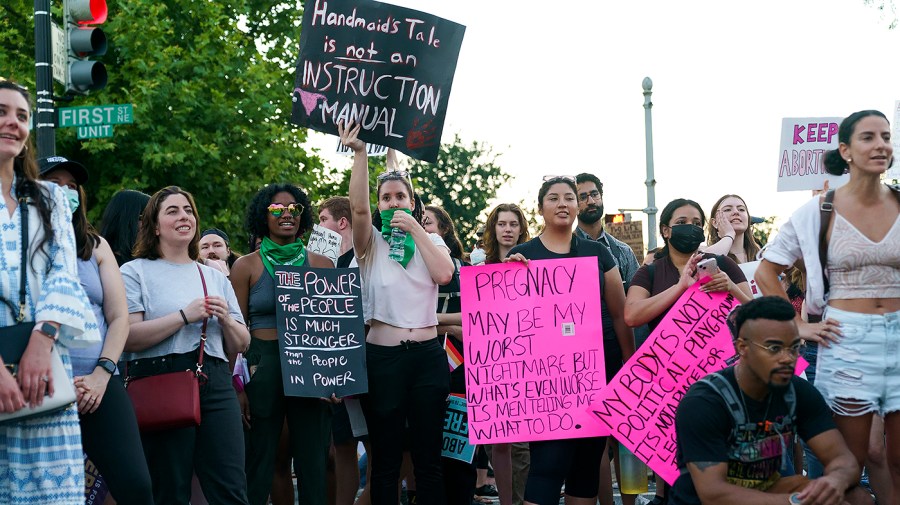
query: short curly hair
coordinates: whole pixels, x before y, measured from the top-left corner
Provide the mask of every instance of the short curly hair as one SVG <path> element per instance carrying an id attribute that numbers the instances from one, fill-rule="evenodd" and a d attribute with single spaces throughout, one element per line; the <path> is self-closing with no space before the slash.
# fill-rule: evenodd
<path id="1" fill-rule="evenodd" d="M 300 216 L 297 237 L 301 236 L 313 228 L 313 222 L 311 204 L 305 192 L 293 184 L 284 183 L 267 185 L 258 191 L 249 204 L 246 215 L 245 226 L 251 236 L 260 237 L 268 237 L 269 233 L 267 217 L 268 213 L 268 207 L 276 194 L 283 192 L 289 193 L 294 197 L 295 201 L 303 206 L 303 210 Z"/>

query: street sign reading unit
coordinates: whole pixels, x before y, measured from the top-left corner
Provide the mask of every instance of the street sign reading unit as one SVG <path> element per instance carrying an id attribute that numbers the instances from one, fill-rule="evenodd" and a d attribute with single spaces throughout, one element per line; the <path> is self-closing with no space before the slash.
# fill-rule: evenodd
<path id="1" fill-rule="evenodd" d="M 81 140 L 84 139 L 109 138 L 113 137 L 113 125 L 97 125 L 95 126 L 81 126 L 77 127 L 77 139 Z"/>
<path id="2" fill-rule="evenodd" d="M 134 120 L 132 104 L 113 104 L 107 105 L 72 107 L 59 108 L 59 117 L 58 128 L 124 124 L 132 124 Z"/>

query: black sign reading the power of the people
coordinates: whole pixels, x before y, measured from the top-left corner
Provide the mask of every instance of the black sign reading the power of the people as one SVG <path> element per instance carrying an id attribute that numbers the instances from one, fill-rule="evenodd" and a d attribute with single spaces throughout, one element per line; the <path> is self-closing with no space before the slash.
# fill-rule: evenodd
<path id="1" fill-rule="evenodd" d="M 355 121 L 362 125 L 359 137 L 363 141 L 392 147 L 414 158 L 432 162 L 436 161 L 452 83 L 465 28 L 461 25 L 423 12 L 369 0 L 311 0 L 306 2 L 300 41 L 300 52 L 296 70 L 291 120 L 294 124 L 337 135 L 337 123 Z"/>
<path id="2" fill-rule="evenodd" d="M 275 266 L 277 326 L 284 394 L 290 396 L 330 398 L 332 394 L 339 398 L 368 391 L 365 357 L 365 337 L 359 268 L 328 269 L 286 266 Z"/>

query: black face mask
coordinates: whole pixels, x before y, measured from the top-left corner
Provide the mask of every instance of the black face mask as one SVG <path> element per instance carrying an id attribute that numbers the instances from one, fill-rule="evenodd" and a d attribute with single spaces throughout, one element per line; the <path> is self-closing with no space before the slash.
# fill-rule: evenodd
<path id="1" fill-rule="evenodd" d="M 601 204 L 592 209 L 589 207 L 582 212 L 578 213 L 578 219 L 586 224 L 594 224 L 602 218 L 604 210 L 603 204 Z"/>
<path id="2" fill-rule="evenodd" d="M 695 252 L 704 240 L 704 236 L 703 229 L 699 226 L 692 224 L 678 224 L 670 227 L 671 232 L 668 243 L 678 251 L 685 254 L 689 254 Z"/>

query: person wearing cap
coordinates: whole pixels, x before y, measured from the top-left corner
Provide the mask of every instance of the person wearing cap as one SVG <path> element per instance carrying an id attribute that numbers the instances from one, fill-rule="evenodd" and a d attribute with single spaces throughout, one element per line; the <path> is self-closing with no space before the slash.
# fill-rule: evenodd
<path id="1" fill-rule="evenodd" d="M 216 268 L 223 272 L 226 276 L 230 276 L 230 269 L 239 256 L 231 250 L 229 238 L 225 232 L 216 228 L 211 228 L 201 232 L 200 247 L 200 258 L 204 261 L 206 265 Z"/>
<path id="2" fill-rule="evenodd" d="M 88 180 L 87 170 L 80 163 L 58 156 L 40 159 L 40 175 L 42 180 L 54 183 L 65 191 L 68 198 L 72 227 L 74 231 L 79 281 L 89 299 L 103 340 L 89 347 L 71 348 L 70 353 L 76 389 L 83 447 L 85 452 L 103 476 L 111 495 L 121 504 L 153 504 L 151 479 L 144 454 L 133 408 L 116 365 L 122 352 L 129 331 L 128 312 L 124 285 L 116 259 L 108 243 L 95 230 L 87 220 L 83 186 Z"/>
<path id="3" fill-rule="evenodd" d="M 750 216 L 746 203 L 740 196 L 732 194 L 725 194 L 712 206 L 711 217 L 708 224 L 708 245 L 703 251 L 707 253 L 726 255 L 739 264 L 755 261 L 761 245 L 756 241 L 751 227 L 755 219 Z"/>
<path id="4" fill-rule="evenodd" d="M 57 185 L 39 181 L 29 127 L 33 105 L 27 90 L 10 81 L 0 80 L 0 234 L 4 252 L 0 256 L 0 329 L 7 338 L 14 325 L 29 331 L 27 346 L 19 361 L 16 376 L 0 359 L 0 413 L 13 413 L 30 405 L 39 406 L 63 386 L 58 382 L 71 380 L 69 346 L 95 344 L 100 338 L 89 302 L 78 280 L 76 264 L 76 245 L 64 192 Z M 0 426 L 0 503 L 18 505 L 41 503 L 68 504 L 84 503 L 85 482 L 80 428 L 76 407 L 69 408 L 20 420 L 10 420 Z M 57 352 L 68 377 L 55 379 L 52 370 L 52 350 Z"/>

